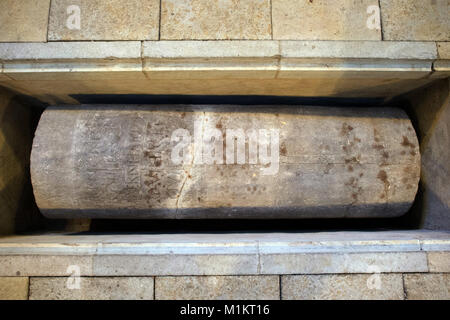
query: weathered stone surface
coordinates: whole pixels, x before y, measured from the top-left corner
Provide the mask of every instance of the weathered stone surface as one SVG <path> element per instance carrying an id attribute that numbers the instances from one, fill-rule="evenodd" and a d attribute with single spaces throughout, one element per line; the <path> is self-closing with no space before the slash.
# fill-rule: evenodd
<path id="1" fill-rule="evenodd" d="M 282 295 L 281 299 L 286 300 L 359 300 L 363 299 L 376 300 L 401 300 L 404 298 L 402 274 L 376 274 L 369 275 L 307 275 L 283 276 L 281 278 Z"/>
<path id="2" fill-rule="evenodd" d="M 23 254 L 19 255 L 0 255 L 0 276 L 52 276 L 68 276 L 73 274 L 75 268 L 80 271 L 80 275 L 92 275 L 93 265 L 93 257 L 88 255 L 30 255 Z"/>
<path id="3" fill-rule="evenodd" d="M 158 300 L 251 300 L 279 300 L 279 276 L 212 276 L 210 277 L 155 277 L 155 299 Z"/>
<path id="4" fill-rule="evenodd" d="M 101 0 L 52 0 L 49 24 L 49 40 L 158 40 L 159 34 L 159 0 L 111 0 L 107 1 Z M 79 12 L 73 10 L 79 10 L 80 22 L 79 27 L 71 20 Z M 74 5 L 76 9 L 71 9 Z"/>
<path id="5" fill-rule="evenodd" d="M 272 0 L 273 24 L 273 39 L 301 40 L 381 40 L 380 16 L 378 2 L 377 0 L 345 0 L 341 1 L 329 0 L 317 0 L 313 1 L 303 0 L 298 1 L 284 0 Z"/>
<path id="6" fill-rule="evenodd" d="M 413 41 L 417 40 L 432 41 L 450 41 L 450 6 L 447 0 L 380 0 L 381 8 L 383 40 L 408 40 Z"/>
<path id="7" fill-rule="evenodd" d="M 450 273 L 450 252 L 429 252 L 427 253 L 428 257 L 428 263 L 430 272 L 445 272 Z"/>
<path id="8" fill-rule="evenodd" d="M 237 40 L 233 41 L 172 41 L 144 42 L 143 47 L 144 70 L 150 79 L 214 79 L 243 78 L 247 79 L 258 78 L 270 78 L 274 79 L 279 68 L 279 44 L 275 41 L 266 41 Z"/>
<path id="9" fill-rule="evenodd" d="M 82 277 L 78 278 L 60 277 L 50 277 L 46 278 L 30 278 L 30 300 L 153 300 L 154 290 L 154 279 L 151 277 Z M 79 280 L 79 290 L 76 283 Z"/>
<path id="10" fill-rule="evenodd" d="M 94 267 L 93 271 L 95 275 L 117 276 L 136 275 L 218 275 L 242 275 L 257 274 L 258 257 L 257 254 L 225 254 L 167 254 L 127 255 L 101 255 L 94 258 Z"/>
<path id="11" fill-rule="evenodd" d="M 28 286 L 29 282 L 28 277 L 0 277 L 0 300 L 28 300 Z"/>
<path id="12" fill-rule="evenodd" d="M 116 41 L 112 42 L 104 41 L 97 41 L 93 42 L 66 42 L 44 43 L 8 43 L 0 44 L 0 60 L 7 62 L 27 61 L 40 62 L 44 61 L 51 62 L 61 62 L 73 61 L 88 62 L 92 60 L 97 61 L 108 61 L 120 59 L 122 62 L 140 60 L 141 56 L 141 42 L 137 41 L 128 41 L 124 42 Z"/>
<path id="13" fill-rule="evenodd" d="M 440 60 L 441 59 L 450 59 L 450 42 L 438 42 L 437 47 Z"/>
<path id="14" fill-rule="evenodd" d="M 282 58 L 289 59 L 322 59 L 323 62 L 329 61 L 344 62 L 348 63 L 357 60 L 364 60 L 370 62 L 374 62 L 381 59 L 386 62 L 390 62 L 394 65 L 405 60 L 414 60 L 423 62 L 437 59 L 437 49 L 435 43 L 431 42 L 409 42 L 367 41 L 280 41 L 280 50 Z"/>
<path id="15" fill-rule="evenodd" d="M 36 1 L 30 0 L 2 0 L 0 3 L 0 42 L 43 42 L 47 41 L 47 29 L 50 1 L 51 0 L 40 0 Z"/>
<path id="16" fill-rule="evenodd" d="M 270 0 L 249 0 L 245 1 L 227 0 L 216 1 L 206 0 L 162 0 L 161 5 L 161 39 L 166 40 L 221 40 L 232 39 L 241 40 L 271 39 L 271 23 Z"/>
<path id="17" fill-rule="evenodd" d="M 404 274 L 404 283 L 406 294 L 406 298 L 412 300 L 450 300 L 450 274 L 446 273 L 442 274 Z"/>
<path id="18" fill-rule="evenodd" d="M 380 81 L 390 81 L 387 79 L 414 79 L 423 78 L 432 73 L 432 61 L 437 58 L 437 50 L 435 44 L 430 42 L 399 42 L 377 41 L 280 41 L 280 51 L 281 57 L 280 68 L 276 78 L 293 78 L 306 79 L 310 78 L 331 79 L 337 79 L 339 85 L 343 83 L 345 79 L 367 78 L 372 79 L 380 79 Z M 366 93 L 372 90 L 367 88 Z"/>
<path id="19" fill-rule="evenodd" d="M 367 273 L 380 272 L 384 273 L 393 272 L 428 272 L 426 252 L 377 252 L 375 253 L 345 253 L 341 254 L 317 253 L 310 254 L 306 253 L 290 254 L 262 254 L 260 258 L 261 270 L 261 274 L 322 274 L 345 273 Z"/>
<path id="20" fill-rule="evenodd" d="M 367 217 L 398 216 L 407 211 L 415 197 L 418 182 L 420 158 L 416 135 L 406 114 L 399 109 L 306 107 L 250 109 L 244 111 L 239 107 L 168 107 L 156 110 L 148 107 L 99 106 L 71 108 L 50 108 L 42 115 L 33 145 L 31 168 L 35 197 L 42 212 L 49 217 L 79 217 L 182 218 L 186 217 L 205 218 L 231 217 L 244 218 L 274 217 L 281 218 L 326 217 Z M 237 133 L 229 130 L 240 130 L 237 146 L 232 144 Z"/>

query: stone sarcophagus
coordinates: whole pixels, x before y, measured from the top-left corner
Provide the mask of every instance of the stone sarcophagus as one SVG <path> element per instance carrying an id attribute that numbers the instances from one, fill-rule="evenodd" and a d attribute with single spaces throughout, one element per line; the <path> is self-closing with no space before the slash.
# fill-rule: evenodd
<path id="1" fill-rule="evenodd" d="M 249 107 L 237 106 L 92 106 L 50 107 L 43 113 L 34 139 L 31 158 L 31 175 L 36 202 L 44 215 L 53 218 L 256 218 L 338 218 L 397 217 L 407 212 L 414 200 L 418 187 L 420 172 L 420 156 L 418 140 L 411 122 L 403 110 L 391 108 L 358 108 L 291 106 Z"/>

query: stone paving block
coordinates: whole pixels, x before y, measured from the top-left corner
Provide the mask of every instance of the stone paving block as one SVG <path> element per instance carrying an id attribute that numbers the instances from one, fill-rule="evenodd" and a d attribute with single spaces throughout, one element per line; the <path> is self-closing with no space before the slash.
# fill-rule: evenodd
<path id="1" fill-rule="evenodd" d="M 258 258 L 256 254 L 235 254 L 222 255 L 218 254 L 204 255 L 184 255 L 163 254 L 159 255 L 137 255 L 133 256 L 127 255 L 99 255 L 94 258 L 94 267 L 93 271 L 95 275 L 104 276 L 124 276 L 128 275 L 137 276 L 150 275 L 148 276 L 167 275 L 228 275 L 257 274 L 257 268 Z"/>
<path id="2" fill-rule="evenodd" d="M 155 300 L 208 300 L 212 299 L 217 300 L 279 300 L 279 276 L 209 276 L 207 277 L 159 277 L 155 278 Z"/>
<path id="3" fill-rule="evenodd" d="M 43 42 L 47 41 L 47 31 L 50 0 L 2 0 L 0 3 L 0 42 Z"/>
<path id="4" fill-rule="evenodd" d="M 84 255 L 52 255 L 2 255 L 0 258 L 0 276 L 64 276 L 68 276 L 79 272 L 80 275 L 92 275 L 92 256 Z"/>
<path id="5" fill-rule="evenodd" d="M 388 252 L 382 253 L 378 252 L 376 253 L 360 253 L 356 254 L 350 253 L 346 254 L 332 253 L 308 254 L 262 254 L 260 258 L 262 274 L 322 274 L 345 273 L 373 273 L 374 271 L 383 273 L 396 272 L 428 272 L 426 252 Z"/>
<path id="6" fill-rule="evenodd" d="M 51 6 L 49 24 L 49 41 L 60 40 L 158 40 L 159 34 L 159 0 L 111 0 L 107 1 L 101 0 L 53 0 Z"/>
<path id="7" fill-rule="evenodd" d="M 429 252 L 427 253 L 428 257 L 428 263 L 430 272 L 449 272 L 450 274 L 450 252 Z"/>
<path id="8" fill-rule="evenodd" d="M 300 40 L 381 40 L 380 19 L 379 5 L 377 0 L 343 0 L 339 1 L 331 0 L 299 0 L 295 1 L 289 0 L 272 0 L 273 26 L 273 39 Z"/>
<path id="9" fill-rule="evenodd" d="M 438 54 L 440 59 L 450 59 L 450 42 L 438 42 L 437 44 Z"/>
<path id="10" fill-rule="evenodd" d="M 448 0 L 381 0 L 381 16 L 383 35 L 383 40 L 388 40 L 415 41 L 419 40 L 428 41 L 450 41 L 450 5 Z"/>
<path id="11" fill-rule="evenodd" d="M 162 0 L 161 5 L 161 39 L 166 40 L 215 40 L 238 39 L 248 40 L 265 39 L 271 39 L 271 21 L 270 0 L 248 0 L 244 1 L 228 0 Z"/>
<path id="12" fill-rule="evenodd" d="M 406 298 L 412 300 L 450 300 L 450 274 L 446 273 L 442 274 L 404 274 L 404 283 L 406 295 Z"/>
<path id="13" fill-rule="evenodd" d="M 154 296 L 154 279 L 150 277 L 81 277 L 77 278 L 61 277 L 44 277 L 40 278 L 30 278 L 30 300 L 153 300 Z"/>
<path id="14" fill-rule="evenodd" d="M 282 300 L 356 300 L 366 299 L 373 300 L 401 300 L 404 298 L 402 274 L 371 274 L 359 275 L 307 275 L 285 276 L 281 276 Z"/>
<path id="15" fill-rule="evenodd" d="M 28 277 L 0 277 L 0 300 L 28 300 L 28 289 L 29 281 Z"/>

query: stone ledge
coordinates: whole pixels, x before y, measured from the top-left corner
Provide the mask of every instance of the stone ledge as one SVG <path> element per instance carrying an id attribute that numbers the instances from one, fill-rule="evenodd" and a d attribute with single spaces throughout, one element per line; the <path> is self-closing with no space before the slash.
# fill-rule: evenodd
<path id="1" fill-rule="evenodd" d="M 34 43 L 16 43 L 0 44 L 0 59 L 4 64 L 3 74 L 14 80 L 30 80 L 34 81 L 57 80 L 94 80 L 123 79 L 146 79 L 142 72 L 141 51 L 141 41 L 128 41 L 126 42 L 55 42 L 42 44 Z"/>
<path id="2" fill-rule="evenodd" d="M 363 273 L 382 272 L 429 272 L 428 265 L 436 265 L 434 270 L 440 270 L 437 263 L 430 263 L 434 259 L 427 250 L 441 250 L 432 252 L 449 252 L 447 245 L 449 236 L 448 232 L 405 231 L 395 232 L 306 233 L 292 234 L 198 234 L 160 235 L 137 235 L 121 236 L 107 235 L 85 236 L 44 235 L 36 236 L 7 237 L 0 240 L 0 276 L 66 276 L 69 265 L 79 265 L 83 276 L 128 276 L 193 275 L 245 275 L 268 274 L 298 274 Z M 446 255 L 440 258 L 440 266 L 445 265 Z"/>
<path id="3" fill-rule="evenodd" d="M 33 61 L 42 60 L 50 62 L 81 60 L 105 60 L 122 59 L 139 60 L 141 56 L 141 41 L 115 41 L 108 42 L 94 41 L 92 42 L 60 42 L 38 43 L 0 43 L 0 61 L 6 62 L 11 61 Z"/>
<path id="4" fill-rule="evenodd" d="M 64 80 L 145 80 L 144 73 L 148 79 L 163 79 L 167 80 L 186 79 L 314 79 L 320 78 L 337 79 L 357 79 L 361 78 L 377 80 L 394 79 L 417 79 L 426 77 L 431 73 L 433 60 L 437 59 L 437 49 L 435 43 L 413 42 L 334 41 L 146 41 L 142 43 L 138 41 L 127 41 L 123 42 L 54 42 L 42 44 L 37 43 L 12 43 L 0 44 L 0 62 L 4 63 L 3 79 L 41 81 Z"/>

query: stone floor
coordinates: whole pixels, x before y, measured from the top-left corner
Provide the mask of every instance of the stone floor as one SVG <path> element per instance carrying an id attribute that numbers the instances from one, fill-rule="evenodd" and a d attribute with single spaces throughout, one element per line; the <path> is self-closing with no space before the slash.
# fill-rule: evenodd
<path id="1" fill-rule="evenodd" d="M 53 234 L 30 236 L 14 236 L 0 239 L 0 299 L 244 299 L 260 300 L 297 299 L 450 299 L 450 238 L 448 232 L 418 231 L 279 233 L 191 234 L 139 234 L 131 235 L 111 234 L 97 235 Z"/>

